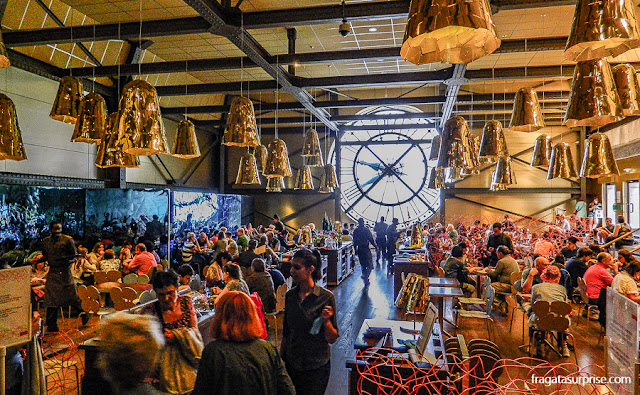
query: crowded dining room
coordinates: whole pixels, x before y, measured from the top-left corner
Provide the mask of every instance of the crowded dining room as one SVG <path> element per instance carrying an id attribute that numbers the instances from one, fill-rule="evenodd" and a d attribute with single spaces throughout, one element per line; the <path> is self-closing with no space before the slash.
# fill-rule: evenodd
<path id="1" fill-rule="evenodd" d="M 640 18 L 636 0 L 63 0 L 0 0 L 0 395 L 293 394 L 640 394 L 640 177 Z"/>

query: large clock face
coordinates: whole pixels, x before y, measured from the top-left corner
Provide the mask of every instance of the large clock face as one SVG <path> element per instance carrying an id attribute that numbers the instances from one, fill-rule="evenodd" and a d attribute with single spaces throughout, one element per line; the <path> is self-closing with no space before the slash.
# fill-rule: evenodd
<path id="1" fill-rule="evenodd" d="M 433 215 L 440 207 L 440 190 L 427 188 L 429 168 L 436 165 L 428 161 L 432 138 L 438 133 L 432 129 L 408 129 L 402 130 L 364 132 L 360 130 L 345 133 L 341 139 L 341 164 L 340 175 L 341 205 L 344 211 L 354 220 L 362 217 L 370 224 L 376 222 L 383 215 L 388 223 L 393 218 L 398 218 L 401 223 L 409 224 L 416 221 L 424 221 Z"/>

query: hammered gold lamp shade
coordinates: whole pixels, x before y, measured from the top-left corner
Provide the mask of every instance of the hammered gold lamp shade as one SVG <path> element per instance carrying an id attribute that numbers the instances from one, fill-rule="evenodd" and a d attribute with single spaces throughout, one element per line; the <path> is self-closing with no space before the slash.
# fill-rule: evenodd
<path id="1" fill-rule="evenodd" d="M 501 122 L 493 120 L 490 120 L 485 123 L 482 134 L 482 138 L 480 143 L 478 157 L 483 163 L 495 163 L 499 157 L 508 155 L 506 146 L 506 142 Z"/>
<path id="2" fill-rule="evenodd" d="M 12 160 L 19 161 L 27 159 L 25 149 L 22 140 L 16 112 L 15 106 L 11 99 L 5 95 L 0 93 L 0 160 Z"/>
<path id="3" fill-rule="evenodd" d="M 576 7 L 571 31 L 564 54 L 564 59 L 578 62 L 611 56 L 615 57 L 633 48 L 637 48 L 640 44 L 634 9 L 634 2 L 630 0 L 578 0 Z"/>
<path id="4" fill-rule="evenodd" d="M 125 152 L 137 156 L 147 156 L 157 154 L 170 154 L 156 89 L 146 81 L 137 79 L 129 82 L 124 86 L 120 100 L 117 127 L 118 133 L 121 140 L 120 144 Z"/>
<path id="5" fill-rule="evenodd" d="M 256 120 L 254 108 L 252 101 L 244 97 L 237 97 L 232 101 L 228 117 L 225 130 L 222 141 L 222 144 L 229 146 L 250 147 L 256 147 L 260 145 L 258 138 Z"/>
<path id="6" fill-rule="evenodd" d="M 588 139 L 586 143 L 582 164 L 580 172 L 580 177 L 596 178 L 613 175 L 619 175 L 619 171 L 609 139 L 604 133 L 593 133 Z"/>
<path id="7" fill-rule="evenodd" d="M 115 112 L 108 116 L 106 121 L 103 135 L 97 151 L 95 165 L 100 168 L 117 167 L 135 168 L 140 166 L 139 158 L 133 155 L 124 152 L 121 144 L 122 140 L 118 138 L 117 123 L 119 114 Z"/>
<path id="8" fill-rule="evenodd" d="M 268 152 L 267 147 L 263 145 L 258 145 L 260 146 L 255 147 L 254 155 L 255 155 L 257 166 L 259 172 L 263 172 L 263 171 L 265 167 L 268 154 Z"/>
<path id="9" fill-rule="evenodd" d="M 282 192 L 282 191 L 285 187 L 284 177 L 272 177 L 267 179 L 266 190 L 266 192 Z"/>
<path id="10" fill-rule="evenodd" d="M 82 98 L 82 83 L 77 79 L 71 76 L 65 76 L 60 81 L 59 86 L 50 115 L 52 119 L 64 122 L 70 124 L 75 124 L 80 114 L 80 110 Z"/>
<path id="11" fill-rule="evenodd" d="M 319 139 L 316 129 L 308 129 L 305 134 L 305 138 L 303 144 L 301 156 L 322 156 L 321 149 Z"/>
<path id="12" fill-rule="evenodd" d="M 416 222 L 412 228 L 410 246 L 412 248 L 419 248 L 424 247 L 424 240 L 422 236 L 422 227 L 420 223 Z"/>
<path id="13" fill-rule="evenodd" d="M 440 0 L 412 0 L 411 4 L 401 52 L 401 58 L 417 65 L 426 63 L 443 62 L 458 64 L 467 64 L 481 57 L 492 53 L 499 47 L 501 42 L 496 33 L 492 18 L 490 6 L 488 0 L 468 0 L 462 1 Z"/>
<path id="14" fill-rule="evenodd" d="M 550 136 L 543 134 L 536 139 L 533 152 L 532 157 L 530 164 L 531 167 L 548 168 L 552 150 L 552 145 Z"/>
<path id="15" fill-rule="evenodd" d="M 324 161 L 322 156 L 303 156 L 303 165 L 306 165 L 312 167 L 323 167 L 324 165 Z"/>
<path id="16" fill-rule="evenodd" d="M 194 125 L 190 120 L 181 120 L 179 123 L 176 134 L 175 143 L 173 149 L 172 155 L 179 158 L 188 159 L 196 158 L 201 156 Z"/>
<path id="17" fill-rule="evenodd" d="M 294 189 L 299 190 L 313 190 L 314 188 L 312 176 L 311 169 L 310 167 L 305 165 L 298 169 L 294 185 Z"/>
<path id="18" fill-rule="evenodd" d="M 513 185 L 517 183 L 511 164 L 511 157 L 499 157 L 496 163 L 496 167 L 492 174 L 491 184 L 490 189 L 492 191 L 497 191 L 506 190 L 509 185 Z"/>
<path id="19" fill-rule="evenodd" d="M 0 32 L 0 68 L 4 68 L 10 66 L 10 61 L 7 55 L 6 47 L 5 46 L 2 39 L 2 35 Z"/>
<path id="20" fill-rule="evenodd" d="M 318 191 L 322 193 L 329 193 L 333 192 L 336 187 L 338 186 L 336 174 L 334 166 L 331 164 L 326 164 L 323 169 L 323 173 L 321 177 L 320 185 Z"/>
<path id="21" fill-rule="evenodd" d="M 640 92 L 640 86 L 635 69 L 629 64 L 618 64 L 612 68 L 615 84 L 618 94 L 623 112 L 623 115 L 627 116 L 634 115 L 640 115 L 640 102 L 639 98 Z"/>
<path id="22" fill-rule="evenodd" d="M 76 142 L 83 142 L 93 144 L 99 144 L 103 135 L 107 117 L 107 112 L 105 100 L 101 95 L 94 92 L 91 92 L 82 98 L 80 109 L 80 114 L 76 123 L 73 135 L 71 141 Z"/>
<path id="23" fill-rule="evenodd" d="M 528 132 L 532 132 L 540 129 L 545 126 L 542 112 L 536 91 L 532 88 L 526 87 L 518 90 L 515 97 L 513 110 L 509 128 L 510 130 Z"/>
<path id="24" fill-rule="evenodd" d="M 261 184 L 258 171 L 256 160 L 254 155 L 250 153 L 246 153 L 241 156 L 237 175 L 235 183 L 238 184 L 253 185 L 257 185 Z"/>
<path id="25" fill-rule="evenodd" d="M 577 178 L 577 173 L 575 168 L 571 151 L 569 144 L 562 142 L 554 145 L 550 159 L 550 163 L 547 175 L 548 180 L 556 178 Z"/>
<path id="26" fill-rule="evenodd" d="M 567 127 L 589 126 L 594 127 L 600 127 L 623 119 L 623 113 L 610 65 L 604 58 L 577 63 L 575 67 L 568 106 L 565 114 L 564 123 Z"/>
<path id="27" fill-rule="evenodd" d="M 455 116 L 446 121 L 441 136 L 441 140 L 437 167 L 438 169 L 453 168 L 454 172 L 458 172 L 462 169 L 474 169 L 474 162 L 473 156 L 475 156 L 470 140 L 471 136 L 468 124 L 462 116 Z"/>
<path id="28" fill-rule="evenodd" d="M 275 177 L 292 177 L 292 172 L 288 156 L 288 151 L 285 142 L 280 139 L 275 139 L 268 144 L 268 153 L 263 175 L 268 178 Z"/>

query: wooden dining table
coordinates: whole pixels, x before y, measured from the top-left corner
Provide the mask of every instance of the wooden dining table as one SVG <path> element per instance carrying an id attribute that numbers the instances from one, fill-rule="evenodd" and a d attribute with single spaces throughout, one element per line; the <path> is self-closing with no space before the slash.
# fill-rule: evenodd
<path id="1" fill-rule="evenodd" d="M 446 286 L 433 286 L 429 285 L 429 295 L 431 299 L 436 299 L 436 305 L 438 309 L 438 317 L 440 325 L 443 333 L 451 337 L 451 335 L 444 330 L 444 321 L 446 321 L 455 327 L 458 327 L 455 323 L 447 319 L 444 315 L 444 299 L 452 299 L 455 297 L 459 297 L 463 295 L 462 289 L 458 287 Z"/>

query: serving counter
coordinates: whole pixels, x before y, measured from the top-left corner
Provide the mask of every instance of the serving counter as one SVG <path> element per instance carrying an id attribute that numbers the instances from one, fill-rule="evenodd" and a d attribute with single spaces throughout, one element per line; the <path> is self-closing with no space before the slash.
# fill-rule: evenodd
<path id="1" fill-rule="evenodd" d="M 350 275 L 354 270 L 355 266 L 353 242 L 349 241 L 344 242 L 338 247 L 334 249 L 319 249 L 322 255 L 327 256 L 326 284 L 332 286 L 336 286 Z"/>
<path id="2" fill-rule="evenodd" d="M 109 395 L 113 394 L 110 385 L 102 376 L 97 366 L 97 362 L 101 341 L 97 338 L 87 340 L 77 348 L 84 350 L 85 354 L 85 371 L 81 383 L 81 395 Z M 198 317 L 198 327 L 202 336 L 205 345 L 211 341 L 210 330 L 214 314 L 214 310 L 209 310 L 194 304 Z M 155 302 L 155 299 L 143 305 L 138 305 L 128 311 L 135 313 L 149 303 Z"/>

